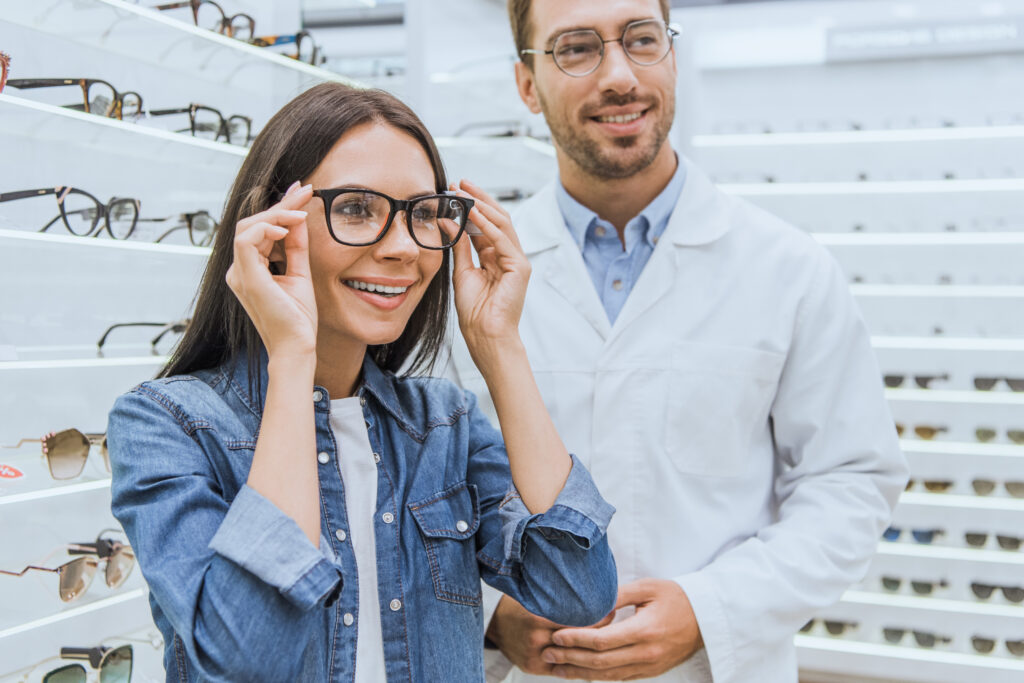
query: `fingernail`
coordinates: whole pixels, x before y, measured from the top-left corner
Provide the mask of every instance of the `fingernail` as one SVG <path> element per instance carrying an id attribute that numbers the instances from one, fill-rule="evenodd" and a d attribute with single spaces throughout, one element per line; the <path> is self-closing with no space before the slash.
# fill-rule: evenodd
<path id="1" fill-rule="evenodd" d="M 302 186 L 302 189 L 303 191 L 312 190 L 312 183 Z"/>
<path id="2" fill-rule="evenodd" d="M 301 182 L 297 180 L 291 185 L 290 185 L 285 194 L 286 196 L 289 195 L 296 189 L 301 185 Z"/>
<path id="3" fill-rule="evenodd" d="M 555 644 L 560 646 L 564 645 L 562 637 L 558 634 L 557 633 L 552 635 L 552 642 Z"/>
<path id="4" fill-rule="evenodd" d="M 308 214 L 306 211 L 300 210 L 291 210 L 287 213 L 295 217 L 302 218 L 306 218 Z"/>

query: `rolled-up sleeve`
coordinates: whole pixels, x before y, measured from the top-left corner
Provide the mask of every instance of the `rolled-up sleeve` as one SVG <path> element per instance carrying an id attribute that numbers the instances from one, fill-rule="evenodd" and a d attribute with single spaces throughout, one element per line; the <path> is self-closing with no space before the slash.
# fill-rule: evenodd
<path id="1" fill-rule="evenodd" d="M 248 571 L 267 584 L 278 589 L 282 595 L 298 608 L 308 610 L 329 596 L 339 586 L 339 575 L 329 541 L 322 539 L 320 545 L 322 551 L 315 548 L 293 519 L 285 514 L 264 496 L 248 486 L 244 486 L 234 500 L 209 545 L 210 549 Z"/>

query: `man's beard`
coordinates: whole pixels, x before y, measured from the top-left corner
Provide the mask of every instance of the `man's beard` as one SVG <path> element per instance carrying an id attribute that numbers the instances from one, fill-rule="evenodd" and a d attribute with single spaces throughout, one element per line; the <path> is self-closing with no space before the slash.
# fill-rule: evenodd
<path id="1" fill-rule="evenodd" d="M 618 155 L 613 153 L 607 153 L 596 139 L 587 136 L 565 120 L 551 115 L 543 99 L 538 97 L 542 110 L 545 114 L 552 137 L 560 149 L 587 174 L 600 179 L 619 179 L 633 176 L 651 165 L 668 137 L 674 116 L 674 101 L 668 101 L 666 110 L 655 126 L 653 138 L 646 146 L 638 135 L 613 138 L 614 147 L 623 150 L 632 150 L 631 154 Z M 615 101 L 606 97 L 601 106 L 622 106 L 637 101 L 633 99 Z M 652 108 L 645 116 L 653 113 Z"/>

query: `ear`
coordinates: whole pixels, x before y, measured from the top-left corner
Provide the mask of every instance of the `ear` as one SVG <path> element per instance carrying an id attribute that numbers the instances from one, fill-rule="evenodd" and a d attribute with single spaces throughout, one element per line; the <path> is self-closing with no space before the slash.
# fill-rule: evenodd
<path id="1" fill-rule="evenodd" d="M 517 61 L 514 66 L 515 70 L 515 76 L 518 92 L 523 102 L 534 115 L 542 112 L 537 95 L 534 72 L 521 61 Z"/>

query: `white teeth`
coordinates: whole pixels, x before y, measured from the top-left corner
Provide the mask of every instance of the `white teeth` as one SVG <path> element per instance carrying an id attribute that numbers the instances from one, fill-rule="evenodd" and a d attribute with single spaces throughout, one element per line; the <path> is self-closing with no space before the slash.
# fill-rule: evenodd
<path id="1" fill-rule="evenodd" d="M 638 112 L 633 114 L 617 116 L 605 116 L 597 117 L 599 122 L 610 123 L 627 123 L 635 120 L 641 117 L 643 112 Z"/>
<path id="2" fill-rule="evenodd" d="M 401 294 L 407 291 L 408 287 L 395 287 L 359 281 L 348 280 L 343 282 L 352 288 L 387 295 L 396 295 Z"/>

